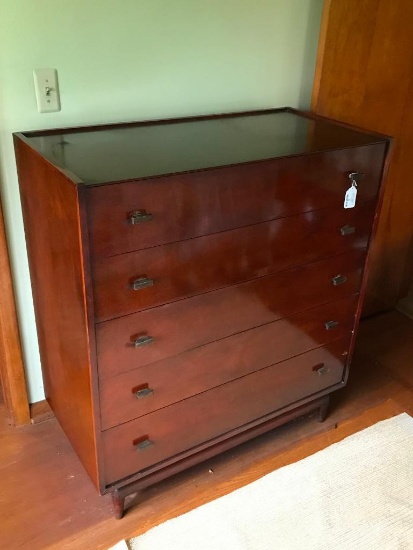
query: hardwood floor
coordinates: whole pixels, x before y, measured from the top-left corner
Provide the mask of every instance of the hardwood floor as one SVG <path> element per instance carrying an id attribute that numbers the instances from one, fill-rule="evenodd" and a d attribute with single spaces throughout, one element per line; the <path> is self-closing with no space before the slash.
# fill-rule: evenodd
<path id="1" fill-rule="evenodd" d="M 331 411 L 326 421 L 321 425 L 314 417 L 300 419 L 166 481 L 146 490 L 141 503 L 129 511 L 121 522 L 113 518 L 109 496 L 100 497 L 92 485 L 57 422 L 53 419 L 21 428 L 12 428 L 6 424 L 4 410 L 0 404 L 0 548 L 10 550 L 18 549 L 105 550 L 123 538 L 130 538 L 166 520 L 238 488 L 284 465 L 294 462 L 378 421 L 405 411 L 413 415 L 413 321 L 394 310 L 362 322 L 348 386 L 333 396 Z"/>

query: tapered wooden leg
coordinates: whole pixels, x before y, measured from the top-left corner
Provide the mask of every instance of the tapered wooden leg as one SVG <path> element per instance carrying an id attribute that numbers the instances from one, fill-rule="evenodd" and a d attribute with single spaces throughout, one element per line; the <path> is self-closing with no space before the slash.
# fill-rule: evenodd
<path id="1" fill-rule="evenodd" d="M 114 513 L 116 519 L 120 519 L 122 518 L 124 514 L 125 496 L 117 490 L 115 490 L 112 494 L 112 502 Z"/>
<path id="2" fill-rule="evenodd" d="M 324 422 L 328 414 L 328 412 L 330 401 L 330 395 L 326 396 L 318 411 L 318 421 L 320 422 Z"/>

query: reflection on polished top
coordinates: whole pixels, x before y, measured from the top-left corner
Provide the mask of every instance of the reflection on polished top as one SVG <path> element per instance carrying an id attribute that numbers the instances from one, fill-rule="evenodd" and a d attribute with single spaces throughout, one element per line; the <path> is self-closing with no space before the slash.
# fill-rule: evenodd
<path id="1" fill-rule="evenodd" d="M 79 129 L 56 131 L 28 132 L 24 134 L 30 145 L 58 167 L 87 185 L 94 185 L 109 182 L 151 177 L 302 154 L 384 142 L 385 138 L 336 125 L 326 121 L 312 119 L 288 109 L 281 109 L 210 118 L 198 118 L 150 123 L 134 123 Z"/>

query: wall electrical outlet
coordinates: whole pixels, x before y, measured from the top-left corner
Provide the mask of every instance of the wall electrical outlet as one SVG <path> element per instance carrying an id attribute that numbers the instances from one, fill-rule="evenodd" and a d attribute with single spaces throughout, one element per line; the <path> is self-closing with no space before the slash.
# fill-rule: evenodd
<path id="1" fill-rule="evenodd" d="M 58 86 L 57 69 L 44 68 L 42 69 L 36 69 L 33 71 L 34 81 L 38 111 L 41 113 L 61 111 L 59 90 Z"/>

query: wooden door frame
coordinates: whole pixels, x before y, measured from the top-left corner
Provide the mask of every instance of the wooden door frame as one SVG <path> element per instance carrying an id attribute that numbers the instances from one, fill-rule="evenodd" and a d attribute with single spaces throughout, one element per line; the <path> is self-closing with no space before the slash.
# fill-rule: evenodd
<path id="1" fill-rule="evenodd" d="M 24 366 L 19 333 L 11 271 L 4 225 L 4 221 L 1 203 L 0 199 L 0 293 L 1 297 L 0 316 L 0 374 L 7 414 L 10 423 L 16 426 L 30 424 L 30 413 Z"/>
<path id="2" fill-rule="evenodd" d="M 324 0 L 320 29 L 316 62 L 314 77 L 310 111 L 316 114 L 317 105 L 320 88 L 321 79 L 323 70 L 323 65 L 327 32 L 332 0 Z"/>
<path id="3" fill-rule="evenodd" d="M 413 215 L 412 205 L 413 195 L 409 183 L 411 150 L 413 142 L 412 124 L 413 116 L 411 97 L 413 90 L 413 74 L 410 61 L 413 54 L 410 25 L 413 20 L 413 3 L 403 0 L 394 4 L 385 1 L 345 2 L 338 0 L 324 0 L 312 96 L 311 111 L 316 114 L 336 119 L 374 131 L 391 135 L 394 139 L 382 210 L 380 215 L 379 228 L 373 247 L 373 258 L 368 287 L 368 297 L 365 303 L 365 313 L 370 314 L 393 308 L 408 294 L 413 275 L 413 227 L 411 223 Z M 355 24 L 358 25 L 353 57 L 351 39 Z M 394 64 L 383 79 L 383 63 Z M 377 9 L 366 10 L 368 4 L 375 5 Z M 356 6 L 360 8 L 360 14 L 353 11 Z M 353 66 L 355 73 L 347 78 Z M 350 86 L 348 93 L 344 86 Z"/>

